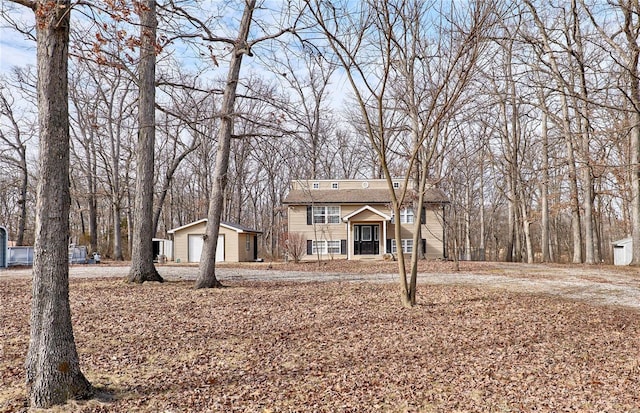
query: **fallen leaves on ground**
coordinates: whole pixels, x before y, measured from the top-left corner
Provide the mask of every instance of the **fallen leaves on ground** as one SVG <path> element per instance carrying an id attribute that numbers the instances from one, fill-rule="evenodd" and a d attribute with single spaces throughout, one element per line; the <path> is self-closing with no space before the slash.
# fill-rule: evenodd
<path id="1" fill-rule="evenodd" d="M 626 309 L 597 306 L 555 298 L 456 286 L 420 286 L 418 307 L 408 310 L 401 307 L 396 285 L 365 283 L 230 283 L 224 289 L 194 290 L 192 282 L 126 284 L 120 279 L 75 279 L 71 281 L 71 299 L 75 337 L 84 374 L 98 389 L 111 395 L 112 400 L 73 401 L 57 411 L 100 412 L 355 412 L 378 411 L 401 412 L 478 412 L 565 411 L 608 412 L 639 411 L 640 403 L 640 313 Z M 26 410 L 23 364 L 28 344 L 29 280 L 0 280 L 0 412 Z"/>

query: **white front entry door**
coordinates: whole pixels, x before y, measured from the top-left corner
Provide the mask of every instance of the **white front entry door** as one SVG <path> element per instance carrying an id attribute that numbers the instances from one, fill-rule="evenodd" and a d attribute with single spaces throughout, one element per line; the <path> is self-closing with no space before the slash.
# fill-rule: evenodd
<path id="1" fill-rule="evenodd" d="M 188 235 L 188 262 L 200 262 L 200 259 L 204 242 L 203 235 Z M 224 261 L 224 235 L 218 235 L 218 240 L 216 252 L 216 262 Z"/>

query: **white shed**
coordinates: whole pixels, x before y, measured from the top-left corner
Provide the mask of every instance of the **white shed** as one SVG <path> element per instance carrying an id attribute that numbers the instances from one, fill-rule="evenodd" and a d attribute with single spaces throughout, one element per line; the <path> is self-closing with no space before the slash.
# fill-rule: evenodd
<path id="1" fill-rule="evenodd" d="M 160 261 L 162 256 L 163 258 L 169 261 L 173 261 L 173 241 L 167 239 L 153 238 L 153 254 L 154 260 Z"/>
<path id="2" fill-rule="evenodd" d="M 618 265 L 622 266 L 629 265 L 632 260 L 632 238 L 627 238 L 612 242 L 613 246 L 614 265 Z"/>

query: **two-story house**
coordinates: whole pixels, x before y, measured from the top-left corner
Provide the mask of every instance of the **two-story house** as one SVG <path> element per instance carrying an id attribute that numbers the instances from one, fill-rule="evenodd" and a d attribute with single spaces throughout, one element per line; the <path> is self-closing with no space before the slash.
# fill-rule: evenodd
<path id="1" fill-rule="evenodd" d="M 442 190 L 434 187 L 427 188 L 422 216 L 416 217 L 411 207 L 406 207 L 401 210 L 399 217 L 393 217 L 390 194 L 386 181 L 382 179 L 366 179 L 362 180 L 297 180 L 292 182 L 290 191 L 283 202 L 288 211 L 288 233 L 299 234 L 306 240 L 307 255 L 301 259 L 314 260 L 319 254 L 321 259 L 335 258 L 358 259 L 382 259 L 386 253 L 395 255 L 399 247 L 409 255 L 417 250 L 413 244 L 413 233 L 415 229 L 415 220 L 420 218 L 421 242 L 426 258 L 433 259 L 446 258 L 444 223 L 444 207 L 449 202 Z M 396 245 L 394 234 L 396 224 L 401 226 L 401 246 Z M 399 179 L 393 181 L 394 189 L 400 192 L 403 181 Z"/>

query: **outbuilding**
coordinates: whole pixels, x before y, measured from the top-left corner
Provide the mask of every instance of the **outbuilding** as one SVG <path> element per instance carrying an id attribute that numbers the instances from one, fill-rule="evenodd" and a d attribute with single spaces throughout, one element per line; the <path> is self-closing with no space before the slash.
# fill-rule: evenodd
<path id="1" fill-rule="evenodd" d="M 4 226 L 0 226 L 0 268 L 6 268 L 8 265 L 8 232 Z"/>
<path id="2" fill-rule="evenodd" d="M 238 224 L 227 222 L 220 222 L 218 241 L 216 252 L 216 262 L 235 262 L 254 261 L 258 259 L 258 247 L 257 236 L 262 232 Z M 205 218 L 168 231 L 173 237 L 173 258 L 175 262 L 189 262 L 194 263 L 199 262 L 204 242 L 203 237 L 205 234 L 207 219 Z"/>
<path id="3" fill-rule="evenodd" d="M 629 238 L 624 238 L 613 242 L 613 265 L 627 265 L 631 264 L 631 260 L 633 257 L 633 240 L 630 236 Z"/>
<path id="4" fill-rule="evenodd" d="M 632 238 L 625 238 L 620 240 L 612 242 L 613 246 L 614 265 L 618 265 L 622 266 L 629 265 L 632 260 Z"/>
<path id="5" fill-rule="evenodd" d="M 158 262 L 171 261 L 173 260 L 173 241 L 166 239 L 154 238 L 152 239 L 153 245 L 153 254 L 154 260 Z"/>

